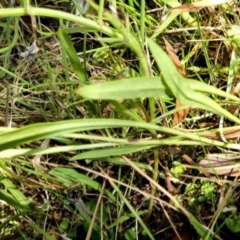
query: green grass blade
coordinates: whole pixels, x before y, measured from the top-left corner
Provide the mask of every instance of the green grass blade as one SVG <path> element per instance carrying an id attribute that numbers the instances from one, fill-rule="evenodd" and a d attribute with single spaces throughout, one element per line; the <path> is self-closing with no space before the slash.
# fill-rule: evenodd
<path id="1" fill-rule="evenodd" d="M 91 130 L 97 129 L 101 129 L 123 127 L 129 127 L 129 126 L 146 129 L 150 131 L 153 130 L 163 132 L 199 142 L 219 146 L 223 146 L 235 149 L 239 149 L 239 145 L 228 143 L 228 144 L 213 140 L 202 137 L 196 134 L 192 134 L 179 131 L 171 128 L 163 127 L 156 125 L 144 122 L 140 122 L 127 120 L 113 119 L 81 119 L 77 120 L 68 120 L 56 122 L 48 123 L 44 123 L 34 124 L 7 132 L 0 134 L 0 151 L 18 146 L 22 144 L 31 142 L 31 141 L 48 138 L 59 136 L 69 133 Z M 149 146 L 163 144 L 180 144 L 180 142 L 176 142 L 164 140 L 141 140 L 133 141 L 126 139 L 117 139 L 113 138 L 113 142 L 124 144 L 139 145 L 144 146 L 148 145 Z M 181 140 L 181 144 L 183 143 Z"/>
<path id="2" fill-rule="evenodd" d="M 0 199 L 16 209 L 17 210 L 21 212 L 25 212 L 29 210 L 29 208 L 28 207 L 21 204 L 10 194 L 2 190 L 0 190 Z"/>
<path id="3" fill-rule="evenodd" d="M 44 239 L 52 240 L 56 240 L 56 238 L 52 235 L 42 229 L 42 227 L 40 227 L 37 225 L 31 222 L 28 223 L 31 228 L 44 236 Z"/>
<path id="4" fill-rule="evenodd" d="M 123 215 L 123 216 L 119 218 L 109 226 L 108 225 L 108 229 L 109 229 L 120 224 L 125 223 L 123 222 L 127 221 L 132 218 L 136 216 L 135 215 L 131 213 L 132 214 Z M 138 215 L 139 216 L 145 215 L 147 212 L 147 210 L 144 210 L 136 212 Z"/>
<path id="5" fill-rule="evenodd" d="M 72 161 L 84 159 L 93 159 L 112 156 L 117 156 L 121 155 L 128 154 L 144 150 L 149 148 L 151 146 L 143 146 L 139 147 L 133 146 L 125 146 L 123 147 L 119 147 L 108 149 L 104 149 L 96 150 L 85 152 L 78 154 L 71 158 L 69 159 L 72 160 Z"/>
<path id="6" fill-rule="evenodd" d="M 63 168 L 53 168 L 49 173 L 57 178 L 62 182 L 64 183 L 65 182 L 68 184 L 69 184 L 69 180 L 73 182 L 73 185 L 77 182 L 81 184 L 83 184 L 89 187 L 98 191 L 101 191 L 102 187 L 99 183 L 93 180 L 87 176 L 79 173 L 73 169 Z M 113 201 L 115 201 L 115 197 L 107 190 L 105 190 L 104 193 Z M 71 186 L 67 185 L 67 187 L 73 187 Z M 67 179 L 67 183 L 66 181 Z"/>
<path id="7" fill-rule="evenodd" d="M 116 184 L 113 182 L 111 182 L 111 184 L 112 186 L 119 195 L 119 196 L 125 204 L 134 217 L 136 218 L 139 223 L 139 224 L 143 229 L 146 235 L 148 235 L 149 239 L 154 240 L 154 237 L 153 236 L 145 224 L 142 219 L 139 215 L 134 208 L 123 194 Z"/>
<path id="8" fill-rule="evenodd" d="M 193 215 L 189 214 L 189 220 L 190 222 L 197 232 L 202 238 L 202 239 L 207 240 L 212 240 L 212 237 L 208 237 L 207 239 L 205 238 L 207 235 L 209 230 L 208 230 L 205 228 L 204 227 Z"/>
<path id="9" fill-rule="evenodd" d="M 75 145 L 62 146 L 46 148 L 33 149 L 27 148 L 29 149 L 20 148 L 22 149 L 8 149 L 0 152 L 2 158 L 10 158 L 23 155 L 26 156 L 32 156 L 44 154 L 50 154 L 57 153 L 74 151 L 79 150 L 87 150 L 95 148 L 111 147 L 119 145 L 120 144 L 114 143 L 95 143 L 97 144 L 92 143 L 94 144 Z"/>
<path id="10" fill-rule="evenodd" d="M 17 188 L 9 179 L 8 179 L 5 178 L 0 181 L 11 194 L 17 202 L 23 206 L 23 208 L 28 209 L 30 205 L 30 202 L 28 198 L 18 189 Z"/>
<path id="11" fill-rule="evenodd" d="M 80 81 L 80 82 L 85 83 L 87 82 L 85 70 L 84 69 L 75 50 L 71 40 L 70 39 L 68 35 L 63 29 L 59 29 L 58 34 L 62 47 L 66 52 L 68 56 L 74 71 L 78 77 Z"/>

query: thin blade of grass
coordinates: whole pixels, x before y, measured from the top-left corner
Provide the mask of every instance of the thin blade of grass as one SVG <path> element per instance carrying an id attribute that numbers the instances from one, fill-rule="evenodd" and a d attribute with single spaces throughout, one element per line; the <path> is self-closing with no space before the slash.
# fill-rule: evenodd
<path id="1" fill-rule="evenodd" d="M 9 179 L 5 178 L 0 181 L 11 194 L 16 201 L 21 205 L 24 210 L 29 210 L 30 206 L 30 202 L 28 198 L 18 189 L 17 188 Z"/>
<path id="2" fill-rule="evenodd" d="M 133 214 L 128 214 L 126 215 L 125 215 L 119 218 L 109 226 L 108 225 L 108 229 L 113 228 L 113 227 L 123 223 L 128 220 L 135 217 L 135 215 Z M 137 211 L 138 216 L 139 216 L 143 215 L 147 213 L 147 210 L 143 210 L 141 211 Z"/>
<path id="3" fill-rule="evenodd" d="M 92 143 L 94 144 L 77 145 L 73 145 L 63 146 L 53 147 L 42 149 L 41 148 L 37 149 L 23 149 L 25 148 L 17 149 L 8 149 L 0 152 L 2 158 L 10 158 L 23 155 L 26 156 L 32 156 L 46 154 L 50 154 L 63 152 L 67 152 L 79 150 L 88 150 L 94 148 L 106 147 L 113 146 L 111 147 L 116 146 L 120 144 L 114 143 L 95 143 L 97 144 Z"/>
<path id="4" fill-rule="evenodd" d="M 56 238 L 50 234 L 48 233 L 40 227 L 32 222 L 27 223 L 29 224 L 29 228 L 30 227 L 34 230 L 40 233 L 44 236 L 44 239 L 52 240 L 56 240 Z"/>
<path id="5" fill-rule="evenodd" d="M 68 56 L 74 71 L 78 77 L 80 81 L 80 82 L 85 83 L 87 82 L 86 76 L 86 72 L 83 67 L 75 50 L 71 40 L 70 39 L 68 35 L 63 29 L 59 29 L 58 31 L 58 35 L 62 46 L 66 52 Z"/>
<path id="6" fill-rule="evenodd" d="M 153 236 L 147 227 L 144 223 L 142 219 L 143 218 L 140 218 L 139 214 L 136 212 L 134 208 L 123 194 L 116 184 L 112 181 L 108 180 L 110 181 L 110 183 L 115 190 L 119 195 L 119 196 L 125 204 L 129 210 L 137 220 L 143 229 L 143 231 L 144 231 L 147 236 L 148 234 L 149 239 L 155 240 Z"/>
<path id="7" fill-rule="evenodd" d="M 78 172 L 73 169 L 66 168 L 62 168 L 58 167 L 60 168 L 55 168 L 50 171 L 49 174 L 54 176 L 58 178 L 61 182 L 66 182 L 67 179 L 68 183 L 67 181 L 68 184 L 70 179 L 73 183 L 79 182 L 78 183 L 86 185 L 89 187 L 98 191 L 101 191 L 102 187 L 102 185 L 97 182 L 93 180 L 89 177 L 83 174 L 78 173 Z M 104 193 L 113 201 L 115 201 L 115 198 L 108 190 L 104 190 Z M 73 186 L 69 186 L 67 187 L 71 187 Z"/>
<path id="8" fill-rule="evenodd" d="M 91 151 L 85 152 L 78 154 L 71 158 L 70 157 L 70 161 L 80 160 L 85 159 L 95 159 L 105 157 L 113 156 L 117 156 L 125 154 L 128 154 L 144 150 L 148 149 L 151 146 L 143 146 L 139 147 L 133 146 L 126 146 L 122 147 L 119 147 L 108 149 L 93 150 Z"/>
<path id="9" fill-rule="evenodd" d="M 3 190 L 0 190 L 0 197 L 1 201 L 5 201 L 7 204 L 11 206 L 17 210 L 21 212 L 25 212 L 29 210 L 29 208 L 19 203 L 12 195 L 8 193 Z"/>
<path id="10" fill-rule="evenodd" d="M 188 218 L 190 222 L 199 235 L 203 238 L 202 239 L 212 240 L 212 237 L 209 235 L 208 234 L 209 229 L 208 231 L 192 214 L 189 214 L 189 218 Z M 207 239 L 206 237 L 208 235 L 208 237 Z"/>

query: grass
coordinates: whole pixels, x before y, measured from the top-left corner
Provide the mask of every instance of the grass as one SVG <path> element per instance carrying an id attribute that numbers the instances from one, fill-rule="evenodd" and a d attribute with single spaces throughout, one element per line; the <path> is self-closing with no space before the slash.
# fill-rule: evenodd
<path id="1" fill-rule="evenodd" d="M 112 1 L 111 7 L 103 0 L 96 3 L 89 1 L 89 10 L 82 16 L 75 16 L 76 9 L 81 12 L 77 1 L 39 2 L 24 0 L 20 5 L 16 3 L 11 6 L 2 1 L 0 11 L 1 45 L 0 54 L 0 125 L 0 182 L 1 216 L 0 229 L 1 239 L 205 239 L 236 239 L 240 232 L 238 204 L 239 192 L 238 134 L 240 121 L 238 116 L 239 96 L 238 82 L 239 68 L 238 28 L 237 5 L 222 4 L 213 10 L 207 8 L 191 13 L 172 13 L 165 10 L 181 5 L 176 1 L 127 1 Z M 177 118 L 177 113 L 183 116 Z"/>

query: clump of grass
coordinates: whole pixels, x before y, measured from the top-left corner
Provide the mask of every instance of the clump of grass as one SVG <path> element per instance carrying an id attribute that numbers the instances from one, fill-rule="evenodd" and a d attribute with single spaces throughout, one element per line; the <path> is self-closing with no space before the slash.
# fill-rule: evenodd
<path id="1" fill-rule="evenodd" d="M 185 238 L 185 231 L 192 239 L 227 239 L 224 233 L 228 232 L 235 238 L 239 231 L 237 202 L 239 189 L 233 169 L 239 168 L 233 155 L 240 149 L 237 141 L 232 137 L 239 129 L 239 118 L 232 110 L 240 101 L 237 95 L 230 94 L 237 82 L 237 68 L 239 63 L 237 43 L 238 32 L 230 32 L 237 21 L 234 8 L 228 8 L 226 14 L 221 6 L 209 16 L 206 8 L 197 13 L 167 13 L 165 5 L 161 3 L 147 4 L 143 1 L 113 1 L 111 7 L 102 0 L 97 4 L 89 0 L 90 10 L 82 12 L 83 16 L 76 16 L 75 12 L 82 7 L 75 1 L 69 8 L 69 3 L 37 3 L 30 5 L 29 1 L 22 1 L 22 6 L 9 8 L 4 5 L 0 10 L 1 22 L 1 93 L 0 105 L 2 114 L 0 120 L 1 181 L 0 196 L 2 207 L 0 231 L 3 239 L 11 238 L 42 239 L 77 238 L 96 239 L 142 239 Z M 176 49 L 175 57 L 179 58 L 189 78 L 183 77 L 165 51 L 162 36 Z M 191 107 L 189 114 L 177 126 L 173 126 L 173 114 L 187 107 Z M 217 166 L 212 154 L 217 154 L 218 165 L 221 157 L 228 161 Z M 220 18 L 224 20 L 224 30 L 219 28 Z M 184 106 L 175 108 L 175 98 Z M 212 25 L 211 31 L 205 26 Z M 208 163 L 201 164 L 204 158 Z M 219 153 L 225 153 L 225 158 Z"/>

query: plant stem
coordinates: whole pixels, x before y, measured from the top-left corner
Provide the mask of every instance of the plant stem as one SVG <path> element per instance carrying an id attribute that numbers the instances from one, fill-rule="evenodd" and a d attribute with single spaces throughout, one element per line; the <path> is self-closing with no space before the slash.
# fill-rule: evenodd
<path id="1" fill-rule="evenodd" d="M 144 46 L 145 32 L 145 0 L 141 0 L 141 8 L 140 12 L 141 10 L 140 21 L 140 31 L 142 46 Z"/>
<path id="2" fill-rule="evenodd" d="M 133 35 L 126 31 L 126 30 L 114 16 L 107 12 L 104 15 L 109 18 L 111 22 L 116 24 L 120 27 L 118 29 L 120 33 L 107 26 L 101 25 L 92 20 L 79 16 L 61 11 L 44 8 L 40 8 L 30 6 L 26 8 L 16 8 L 0 9 L 0 17 L 11 17 L 9 16 L 20 17 L 26 15 L 42 16 L 55 18 L 62 19 L 81 24 L 85 26 L 90 28 L 89 31 L 93 30 L 102 32 L 109 36 L 116 38 L 116 41 L 124 41 L 127 46 L 133 50 L 138 57 L 144 75 L 147 76 L 149 75 L 149 71 L 147 61 L 144 52 L 143 52 L 139 43 L 133 36 Z"/>
<path id="3" fill-rule="evenodd" d="M 127 46 L 138 56 L 139 62 L 143 72 L 143 76 L 149 76 L 149 70 L 146 56 L 142 48 L 140 43 L 133 34 L 132 35 L 119 20 L 110 13 L 108 12 L 107 11 L 104 15 L 114 26 L 122 35 L 124 37 L 124 41 Z M 144 42 L 144 39 L 141 40 Z"/>
<path id="4" fill-rule="evenodd" d="M 28 11 L 25 11 L 25 9 L 21 7 L 17 8 L 10 8 L 0 9 L 0 17 L 12 17 L 10 16 L 17 17 L 21 17 L 27 15 L 41 16 L 55 18 L 66 20 L 72 22 L 73 22 L 89 27 L 89 31 L 93 30 L 102 32 L 109 36 L 117 38 L 118 40 L 122 40 L 124 39 L 122 35 L 108 26 L 100 25 L 95 21 L 79 16 L 61 11 L 50 9 L 45 8 L 33 7 L 32 6 L 28 8 Z"/>

